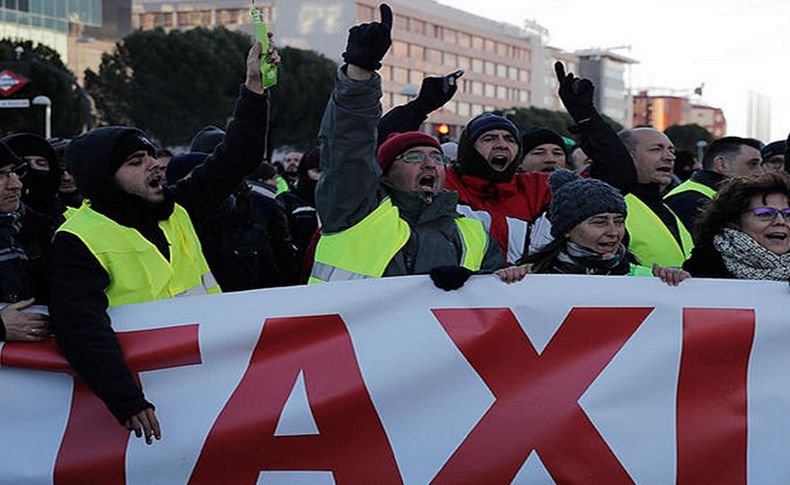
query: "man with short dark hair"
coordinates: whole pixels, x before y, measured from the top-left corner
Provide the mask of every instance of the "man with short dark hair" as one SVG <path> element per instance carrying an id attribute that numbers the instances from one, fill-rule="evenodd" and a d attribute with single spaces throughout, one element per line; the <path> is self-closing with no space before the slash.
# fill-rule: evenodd
<path id="1" fill-rule="evenodd" d="M 702 169 L 695 171 L 689 179 L 673 189 L 664 198 L 665 202 L 689 229 L 693 231 L 698 216 L 704 204 L 713 198 L 720 183 L 727 178 L 733 176 L 742 176 L 758 174 L 763 171 L 760 149 L 762 144 L 756 139 L 728 136 L 716 140 L 709 145 L 702 161 Z"/>

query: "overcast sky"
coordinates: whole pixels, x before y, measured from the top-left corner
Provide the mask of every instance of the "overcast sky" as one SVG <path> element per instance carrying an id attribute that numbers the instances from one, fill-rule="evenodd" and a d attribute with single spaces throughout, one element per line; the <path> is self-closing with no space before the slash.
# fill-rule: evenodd
<path id="1" fill-rule="evenodd" d="M 633 67 L 633 87 L 691 89 L 705 82 L 703 101 L 723 109 L 728 122 L 728 133 L 734 135 L 745 135 L 747 91 L 751 90 L 771 97 L 771 139 L 785 138 L 790 128 L 790 0 L 708 0 L 696 3 L 685 0 L 644 1 L 640 0 L 538 0 L 524 1 L 502 0 L 437 0 L 442 3 L 497 20 L 518 24 L 524 19 L 535 20 L 550 31 L 549 44 L 570 51 L 586 48 L 631 45 L 633 49 L 616 51 L 641 62 Z"/>

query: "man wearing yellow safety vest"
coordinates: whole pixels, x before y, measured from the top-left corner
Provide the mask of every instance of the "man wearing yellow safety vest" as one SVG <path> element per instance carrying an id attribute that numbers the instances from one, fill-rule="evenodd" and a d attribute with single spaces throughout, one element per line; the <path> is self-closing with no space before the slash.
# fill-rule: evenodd
<path id="1" fill-rule="evenodd" d="M 381 21 L 355 26 L 350 31 L 344 57 L 346 64 L 339 69 L 337 83 L 326 109 L 319 136 L 321 144 L 321 176 L 316 189 L 316 206 L 323 226 L 310 279 L 314 283 L 415 274 L 430 274 L 438 287 L 448 290 L 458 288 L 476 271 L 492 272 L 504 265 L 504 258 L 497 244 L 493 243 L 481 222 L 463 217 L 456 212 L 457 193 L 443 190 L 446 164 L 438 139 L 424 133 L 412 132 L 392 134 L 376 153 L 377 125 L 381 115 L 381 77 L 374 72 L 391 44 L 392 13 L 388 5 L 381 5 Z"/>
<path id="2" fill-rule="evenodd" d="M 758 174 L 762 172 L 761 143 L 756 139 L 728 136 L 714 141 L 709 145 L 702 161 L 702 169 L 694 172 L 690 178 L 673 189 L 664 198 L 665 202 L 681 220 L 688 229 L 693 231 L 698 216 L 705 203 L 712 199 L 716 193 L 718 185 L 729 176 L 745 176 Z"/>
<path id="3" fill-rule="evenodd" d="M 563 64 L 557 61 L 555 68 L 560 83 L 559 95 L 568 112 L 577 124 L 570 129 L 580 135 L 582 148 L 598 166 L 598 178 L 617 188 L 624 194 L 628 213 L 626 224 L 629 240 L 628 247 L 642 265 L 649 267 L 656 263 L 662 266 L 679 267 L 690 257 L 693 241 L 690 232 L 671 209 L 664 204 L 661 195 L 661 187 L 670 184 L 675 159 L 674 146 L 666 135 L 652 128 L 643 127 L 625 130 L 618 135 L 600 116 L 593 104 L 594 86 L 588 79 L 578 78 L 572 73 L 566 73 Z"/>
<path id="4" fill-rule="evenodd" d="M 166 187 L 163 168 L 156 159 L 154 146 L 140 130 L 124 127 L 106 127 L 95 129 L 73 140 L 66 149 L 65 160 L 87 202 L 56 232 L 52 251 L 50 312 L 57 340 L 64 354 L 79 376 L 104 402 L 121 424 L 149 443 L 162 436 L 152 403 L 147 401 L 126 364 L 107 312 L 108 307 L 167 298 L 220 292 L 204 258 L 194 226 L 215 210 L 261 162 L 265 149 L 267 94 L 262 87 L 260 65 L 261 45 L 257 42 L 250 50 L 247 60 L 247 77 L 223 142 L 206 161 L 174 186 Z M 269 61 L 279 63 L 278 53 L 272 47 L 268 54 Z"/>

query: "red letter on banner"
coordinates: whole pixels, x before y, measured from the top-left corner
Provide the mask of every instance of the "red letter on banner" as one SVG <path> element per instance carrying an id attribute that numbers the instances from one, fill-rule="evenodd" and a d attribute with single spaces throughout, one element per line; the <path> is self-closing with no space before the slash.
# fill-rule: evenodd
<path id="1" fill-rule="evenodd" d="M 745 484 L 747 480 L 747 378 L 748 366 L 755 330 L 755 315 L 753 310 L 741 309 L 684 309 L 683 341 L 677 398 L 677 485 L 706 483 L 727 484 Z"/>
<path id="2" fill-rule="evenodd" d="M 580 397 L 651 312 L 651 308 L 574 308 L 542 353 L 538 354 L 509 308 L 495 309 L 466 309 L 434 310 L 434 314 L 456 345 L 486 383 L 496 400 L 437 475 L 433 483 L 440 484 L 473 483 L 511 483 L 532 450 L 536 450 L 550 474 L 557 483 L 624 484 L 633 481 L 577 402 Z"/>
<path id="3" fill-rule="evenodd" d="M 121 426 L 97 396 L 79 379 L 75 377 L 69 419 L 56 461 L 53 481 L 57 484 L 113 483 L 121 485 L 125 483 L 125 457 L 130 432 Z M 198 325 L 185 325 L 175 327 L 118 333 L 118 338 L 124 353 L 126 363 L 133 372 L 139 372 L 197 364 L 201 362 L 198 341 Z M 17 367 L 69 373 L 74 373 L 52 339 L 41 343 L 5 343 L 0 364 L 9 367 Z"/>
<path id="4" fill-rule="evenodd" d="M 338 315 L 267 319 L 244 376 L 212 428 L 190 479 L 190 484 L 255 484 L 261 471 L 333 471 L 336 483 L 383 484 L 402 482 L 388 439 L 363 382 L 350 337 L 343 321 Z M 319 434 L 300 436 L 275 436 L 275 430 L 284 406 L 301 370 L 304 374 L 305 386 Z"/>

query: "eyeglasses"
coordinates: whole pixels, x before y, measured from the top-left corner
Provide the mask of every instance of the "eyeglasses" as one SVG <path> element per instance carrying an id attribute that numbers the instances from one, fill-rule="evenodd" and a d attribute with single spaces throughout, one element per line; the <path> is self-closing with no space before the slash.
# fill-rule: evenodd
<path id="1" fill-rule="evenodd" d="M 783 209 L 779 209 L 772 207 L 756 207 L 758 208 L 749 209 L 744 212 L 750 212 L 760 221 L 767 222 L 771 222 L 775 220 L 777 214 L 781 215 L 784 221 L 790 221 L 790 208 Z"/>
<path id="2" fill-rule="evenodd" d="M 28 164 L 24 163 L 11 167 L 7 169 L 0 170 L 0 182 L 5 182 L 12 173 L 16 175 L 20 180 L 26 175 L 28 170 Z"/>
<path id="3" fill-rule="evenodd" d="M 429 160 L 436 164 L 443 165 L 448 163 L 448 159 L 440 152 L 435 152 L 427 153 L 416 151 L 409 151 L 411 152 L 406 152 L 396 157 L 395 160 L 402 160 L 407 163 L 422 163 Z"/>

